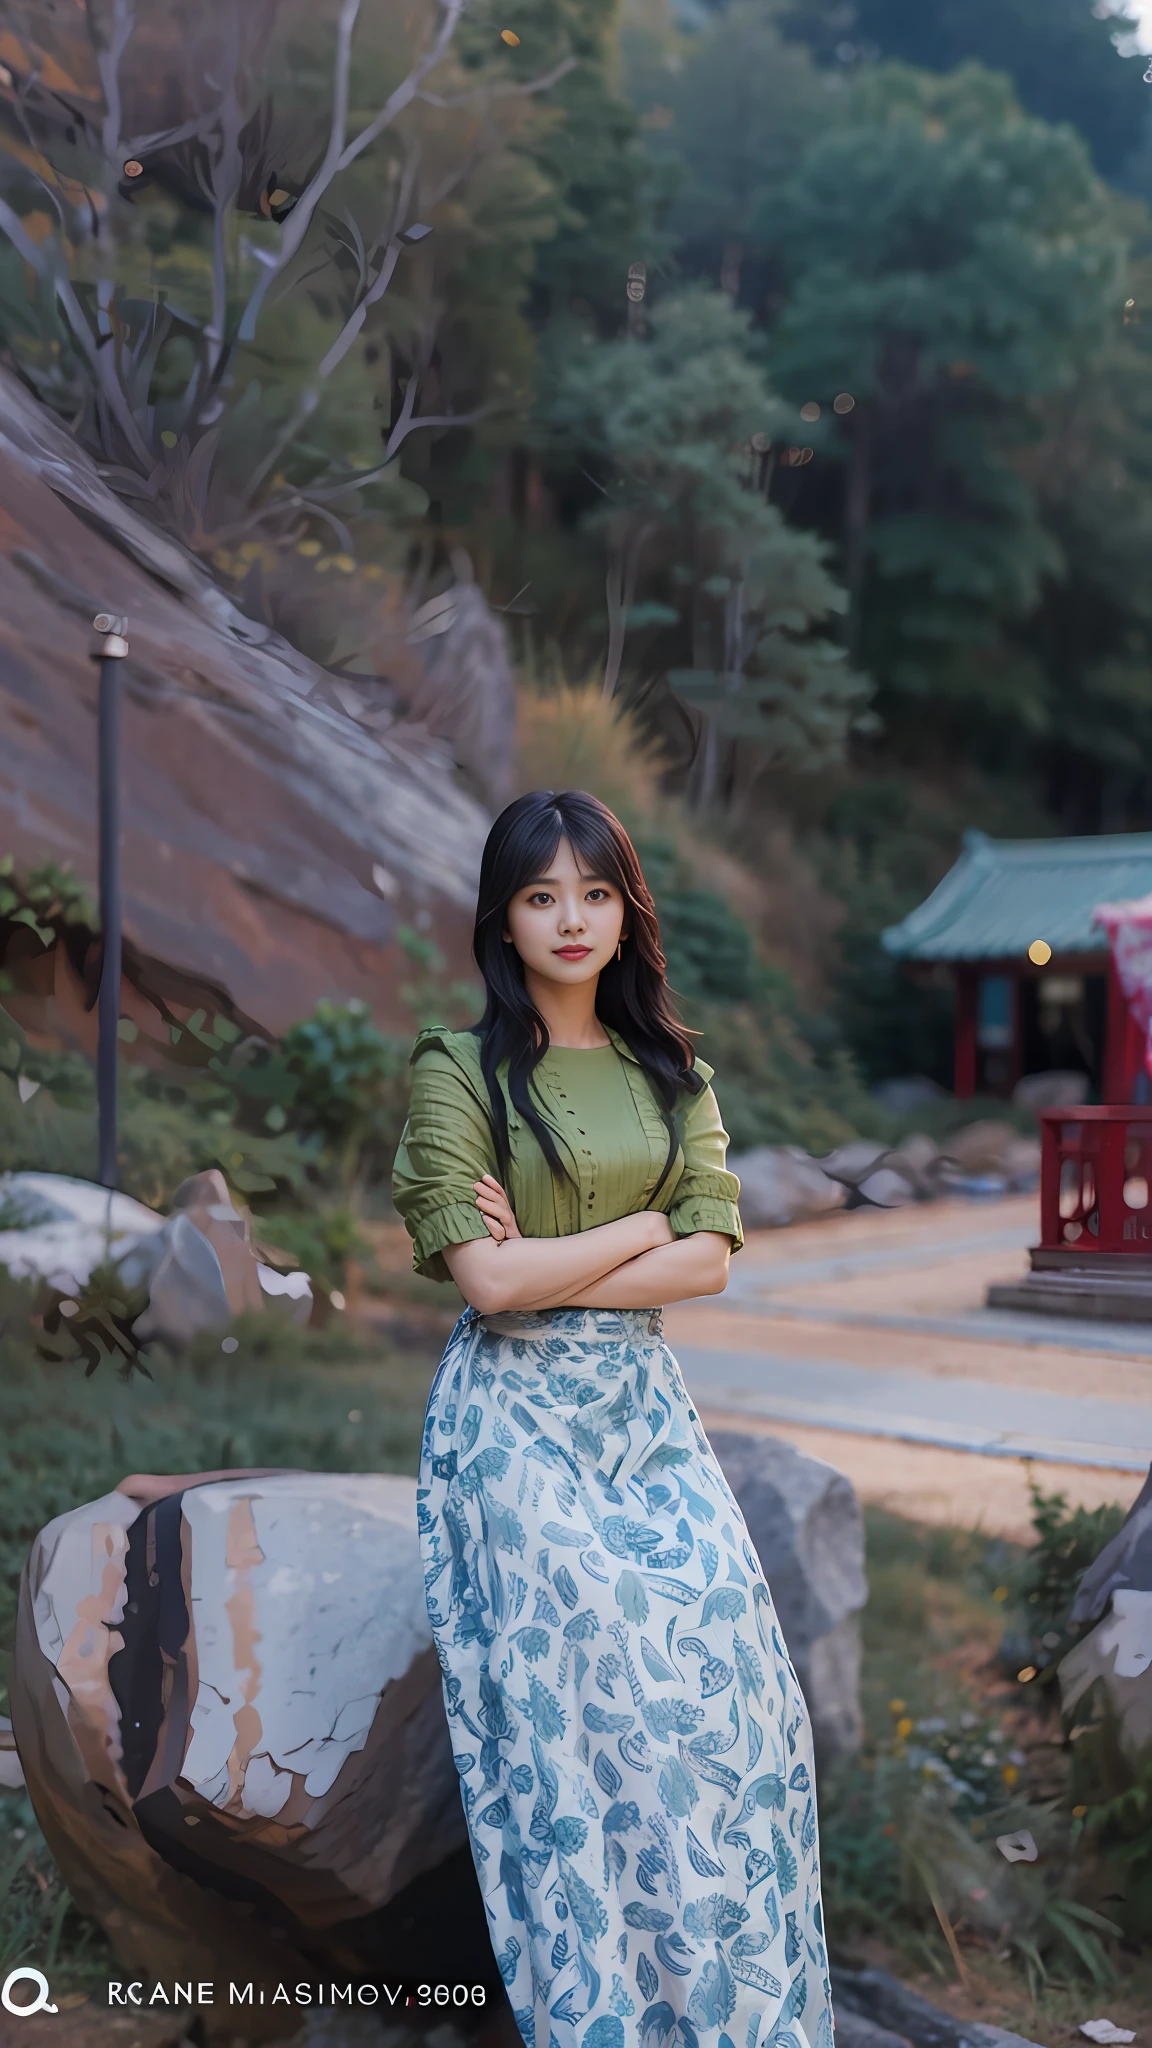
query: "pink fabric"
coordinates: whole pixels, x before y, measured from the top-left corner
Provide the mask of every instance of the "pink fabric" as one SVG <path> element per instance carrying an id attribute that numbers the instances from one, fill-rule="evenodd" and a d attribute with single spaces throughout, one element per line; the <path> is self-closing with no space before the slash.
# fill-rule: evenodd
<path id="1" fill-rule="evenodd" d="M 1103 926 L 1108 934 L 1118 978 L 1131 1011 L 1144 1036 L 1145 1046 L 1144 1057 L 1146 1070 L 1152 1077 L 1152 899 L 1151 895 L 1125 903 L 1099 905 L 1093 913 L 1094 922 Z"/>

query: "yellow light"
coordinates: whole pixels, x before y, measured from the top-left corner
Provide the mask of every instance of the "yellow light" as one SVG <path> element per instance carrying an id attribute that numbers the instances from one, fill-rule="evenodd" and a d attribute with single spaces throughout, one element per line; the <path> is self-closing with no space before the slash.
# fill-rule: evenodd
<path id="1" fill-rule="evenodd" d="M 1047 942 L 1041 939 L 1036 939 L 1028 946 L 1028 958 L 1034 965 L 1041 966 L 1048 964 L 1052 957 L 1052 948 Z"/>
<path id="2" fill-rule="evenodd" d="M 521 39 L 512 31 L 508 29 L 501 31 L 501 40 L 510 47 L 518 47 Z"/>

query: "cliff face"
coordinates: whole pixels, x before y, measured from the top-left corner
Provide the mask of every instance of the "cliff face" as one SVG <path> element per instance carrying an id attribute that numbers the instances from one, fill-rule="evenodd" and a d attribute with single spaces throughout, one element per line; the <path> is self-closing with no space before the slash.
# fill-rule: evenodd
<path id="1" fill-rule="evenodd" d="M 13 852 L 19 869 L 47 860 L 70 865 L 94 895 L 96 887 L 96 665 L 87 658 L 91 619 L 100 609 L 128 615 L 131 653 L 126 669 L 122 758 L 126 960 L 146 964 L 152 985 L 186 1008 L 217 1000 L 265 1031 L 276 1033 L 325 995 L 363 998 L 386 1026 L 411 1027 L 397 990 L 412 971 L 395 933 L 406 924 L 437 941 L 458 967 L 464 959 L 487 815 L 456 782 L 449 742 L 432 736 L 431 681 L 418 708 L 422 724 L 360 722 L 356 692 L 240 613 L 190 558 L 113 495 L 63 426 L 8 375 L 0 372 L 0 853 Z M 46 996 L 49 979 L 82 1040 L 84 1004 L 59 947 L 53 967 L 28 955 L 19 986 Z M 494 715 L 508 727 L 512 678 L 488 661 Z M 446 635 L 436 646 L 438 664 L 452 663 Z"/>

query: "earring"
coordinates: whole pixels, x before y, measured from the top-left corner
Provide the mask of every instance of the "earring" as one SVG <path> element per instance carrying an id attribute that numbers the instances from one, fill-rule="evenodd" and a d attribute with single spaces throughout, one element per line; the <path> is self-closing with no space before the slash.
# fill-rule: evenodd
<path id="1" fill-rule="evenodd" d="M 617 951 L 617 957 L 618 963 L 622 958 L 622 940 L 618 942 Z"/>

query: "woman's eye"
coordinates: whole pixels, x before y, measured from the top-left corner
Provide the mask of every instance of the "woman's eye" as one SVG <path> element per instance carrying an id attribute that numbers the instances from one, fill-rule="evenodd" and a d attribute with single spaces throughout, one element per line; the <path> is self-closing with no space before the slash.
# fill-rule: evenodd
<path id="1" fill-rule="evenodd" d="M 542 891 L 533 894 L 529 899 L 530 905 L 537 906 L 545 906 L 551 903 L 553 900 L 548 892 Z"/>
<path id="2" fill-rule="evenodd" d="M 608 892 L 603 889 L 594 889 L 586 893 L 589 901 L 595 900 L 600 901 L 608 900 Z"/>

